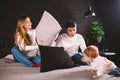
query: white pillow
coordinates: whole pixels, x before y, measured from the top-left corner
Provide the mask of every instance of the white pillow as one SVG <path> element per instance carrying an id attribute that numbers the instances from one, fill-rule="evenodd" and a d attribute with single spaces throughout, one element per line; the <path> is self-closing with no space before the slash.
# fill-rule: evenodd
<path id="1" fill-rule="evenodd" d="M 42 40 L 43 44 L 50 45 L 52 44 L 59 34 L 59 33 L 61 30 L 62 29 L 60 25 L 57 21 L 51 14 L 46 11 L 45 10 L 40 21 L 36 28 L 36 35 L 38 44 L 42 44 L 41 43 Z"/>

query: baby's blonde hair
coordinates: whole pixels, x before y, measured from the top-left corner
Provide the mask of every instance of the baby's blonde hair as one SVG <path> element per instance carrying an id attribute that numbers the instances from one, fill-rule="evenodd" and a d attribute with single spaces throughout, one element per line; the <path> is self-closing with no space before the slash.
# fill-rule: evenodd
<path id="1" fill-rule="evenodd" d="M 99 55 L 99 51 L 97 47 L 95 45 L 92 45 L 88 46 L 84 51 L 84 55 L 85 53 L 88 57 L 95 58 Z"/>

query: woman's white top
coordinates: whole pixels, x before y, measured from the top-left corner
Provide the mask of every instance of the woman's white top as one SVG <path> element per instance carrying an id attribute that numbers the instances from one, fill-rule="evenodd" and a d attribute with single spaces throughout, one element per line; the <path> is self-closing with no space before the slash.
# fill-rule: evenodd
<path id="1" fill-rule="evenodd" d="M 61 34 L 58 38 L 56 42 L 56 47 L 64 47 L 64 50 L 67 51 L 70 56 L 72 56 L 77 53 L 78 53 L 79 48 L 80 48 L 82 52 L 83 52 L 86 47 L 86 45 L 83 37 L 81 36 L 83 35 L 77 34 L 76 34 L 72 37 L 70 37 L 66 34 L 68 33 L 63 33 L 65 34 Z"/>
<path id="2" fill-rule="evenodd" d="M 25 48 L 25 54 L 28 58 L 31 57 L 35 57 L 36 55 L 40 55 L 39 47 L 38 46 L 36 40 L 36 34 L 35 29 L 33 29 L 27 32 L 31 39 L 32 43 L 32 45 L 26 45 Z M 23 38 L 21 42 L 18 46 L 21 51 L 24 49 L 24 39 Z M 20 40 L 20 36 L 18 36 L 17 40 Z"/>

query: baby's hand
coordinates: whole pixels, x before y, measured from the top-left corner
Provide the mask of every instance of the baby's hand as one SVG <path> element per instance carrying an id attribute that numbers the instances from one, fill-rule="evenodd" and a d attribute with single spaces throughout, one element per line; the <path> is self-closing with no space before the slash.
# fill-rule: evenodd
<path id="1" fill-rule="evenodd" d="M 91 76 L 94 78 L 98 78 L 98 76 L 96 75 Z"/>
<path id="2" fill-rule="evenodd" d="M 92 70 L 94 69 L 90 68 L 88 69 L 87 70 L 87 71 L 92 72 L 94 71 Z"/>

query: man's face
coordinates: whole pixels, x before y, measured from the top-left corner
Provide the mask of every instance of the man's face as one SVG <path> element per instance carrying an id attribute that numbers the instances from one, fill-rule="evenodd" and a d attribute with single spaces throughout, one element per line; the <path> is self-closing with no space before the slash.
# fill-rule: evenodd
<path id="1" fill-rule="evenodd" d="M 71 28 L 67 28 L 67 30 L 66 31 L 69 37 L 72 37 L 76 34 L 77 28 L 75 27 Z"/>

